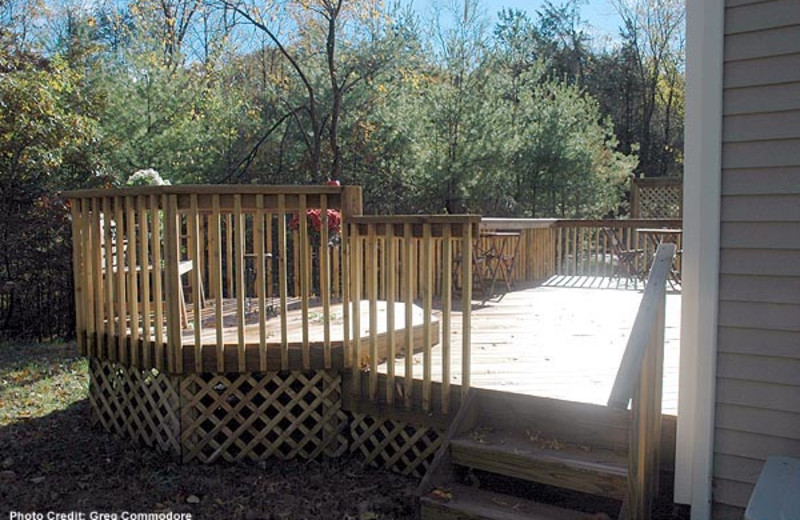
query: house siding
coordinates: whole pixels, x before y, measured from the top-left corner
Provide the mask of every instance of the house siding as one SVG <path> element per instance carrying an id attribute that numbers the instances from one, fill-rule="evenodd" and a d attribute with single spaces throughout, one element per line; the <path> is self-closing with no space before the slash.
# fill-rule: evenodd
<path id="1" fill-rule="evenodd" d="M 766 458 L 773 455 L 800 456 L 800 0 L 747 1 L 726 0 L 723 90 L 723 121 L 718 338 L 713 482 L 714 518 L 740 518 Z"/>

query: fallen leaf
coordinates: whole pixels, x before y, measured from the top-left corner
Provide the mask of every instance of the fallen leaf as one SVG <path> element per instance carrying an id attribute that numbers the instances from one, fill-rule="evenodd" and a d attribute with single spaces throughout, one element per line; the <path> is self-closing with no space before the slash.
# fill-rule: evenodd
<path id="1" fill-rule="evenodd" d="M 430 494 L 431 497 L 440 500 L 448 501 L 452 500 L 453 496 L 451 492 L 437 488 L 433 490 Z"/>
<path id="2" fill-rule="evenodd" d="M 41 476 L 37 476 L 39 477 L 34 477 L 30 479 L 30 483 L 31 482 L 35 484 L 40 484 L 45 481 L 45 477 Z"/>
<path id="3" fill-rule="evenodd" d="M 194 495 L 189 495 L 186 500 L 187 503 L 192 504 L 199 504 L 201 500 L 198 496 Z"/>

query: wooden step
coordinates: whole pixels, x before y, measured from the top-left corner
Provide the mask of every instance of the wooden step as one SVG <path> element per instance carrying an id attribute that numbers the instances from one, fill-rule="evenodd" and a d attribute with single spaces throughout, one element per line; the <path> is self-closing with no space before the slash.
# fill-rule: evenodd
<path id="1" fill-rule="evenodd" d="M 604 515 L 593 515 L 553 506 L 466 486 L 454 485 L 446 489 L 436 489 L 420 499 L 422 520 L 595 520 L 609 518 Z"/>
<path id="2" fill-rule="evenodd" d="M 625 455 L 608 450 L 562 443 L 555 439 L 548 439 L 527 431 L 519 432 L 479 428 L 450 442 L 450 455 L 453 464 L 511 477 L 590 494 L 622 500 L 627 492 L 627 463 Z"/>

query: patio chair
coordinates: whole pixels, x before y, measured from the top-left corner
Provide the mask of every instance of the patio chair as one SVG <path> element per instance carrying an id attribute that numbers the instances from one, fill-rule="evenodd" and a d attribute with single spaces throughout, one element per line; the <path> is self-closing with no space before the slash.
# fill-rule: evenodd
<path id="1" fill-rule="evenodd" d="M 613 265 L 613 258 L 617 259 L 616 267 L 613 274 L 620 278 L 623 274 L 627 278 L 634 278 L 644 282 L 646 277 L 646 268 L 644 264 L 644 249 L 628 249 L 613 228 L 604 227 L 603 232 L 611 248 Z"/>

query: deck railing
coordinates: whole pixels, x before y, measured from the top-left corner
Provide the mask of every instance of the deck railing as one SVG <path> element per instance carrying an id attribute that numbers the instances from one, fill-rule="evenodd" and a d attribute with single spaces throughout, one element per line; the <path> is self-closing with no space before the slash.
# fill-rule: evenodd
<path id="1" fill-rule="evenodd" d="M 103 190 L 86 190 L 64 194 L 70 199 L 73 222 L 76 319 L 79 346 L 85 354 L 137 366 L 179 373 L 185 371 L 225 371 L 307 369 L 314 364 L 329 368 L 334 355 L 330 338 L 331 294 L 339 294 L 345 271 L 339 249 L 327 247 L 330 237 L 327 209 L 340 211 L 345 218 L 362 210 L 359 187 L 164 186 Z M 319 341 L 308 338 L 309 308 L 312 297 L 321 303 L 323 336 Z M 272 307 L 284 310 L 299 307 L 302 325 L 299 338 L 291 338 L 286 312 L 272 313 Z M 290 227 L 291 216 L 304 215 L 308 209 L 320 209 L 321 225 L 318 233 L 307 218 L 295 218 L 294 228 Z M 184 281 L 190 296 L 190 304 L 185 304 Z M 334 354 L 343 357 L 341 340 Z M 290 279 L 298 290 L 290 291 Z M 271 314 L 277 323 L 267 324 Z"/>
<path id="2" fill-rule="evenodd" d="M 646 272 L 648 266 L 652 264 L 656 248 L 652 241 L 638 231 L 642 229 L 669 228 L 681 229 L 682 221 L 674 219 L 637 219 L 573 220 L 559 219 L 553 223 L 555 230 L 554 250 L 555 260 L 555 275 L 613 277 L 620 274 L 619 258 L 615 254 L 608 234 L 603 229 L 607 229 L 617 236 L 623 249 L 629 251 L 641 251 L 634 259 L 636 271 Z M 679 235 L 677 239 L 677 249 L 682 250 Z M 674 267 L 679 271 L 680 265 Z"/>
<path id="3" fill-rule="evenodd" d="M 451 402 L 451 339 L 454 326 L 452 315 L 457 309 L 453 299 L 454 265 L 458 265 L 460 280 L 472 280 L 472 262 L 457 262 L 457 257 L 472 258 L 473 238 L 478 232 L 480 216 L 362 216 L 349 219 L 348 230 L 351 265 L 350 283 L 354 334 L 352 338 L 354 360 L 352 366 L 353 392 L 365 400 L 393 405 L 402 403 L 406 409 L 420 408 L 425 412 L 438 411 L 447 415 Z M 471 283 L 465 283 L 461 292 L 460 311 L 460 328 L 462 371 L 461 390 L 464 394 L 470 386 L 470 351 Z M 432 350 L 441 339 L 441 384 L 434 395 Z M 421 351 L 421 387 L 416 391 L 413 377 L 416 366 L 412 355 Z M 404 358 L 402 385 L 396 384 L 397 366 L 395 360 L 401 353 Z M 396 330 L 403 330 L 404 337 L 396 349 Z M 386 378 L 379 377 L 379 365 L 385 360 Z M 441 293 L 438 309 L 434 310 L 434 296 Z M 368 313 L 356 312 L 364 303 L 369 309 Z M 367 317 L 365 324 L 359 320 L 362 314 Z"/>
<path id="4" fill-rule="evenodd" d="M 608 402 L 609 407 L 627 409 L 631 405 L 631 424 L 628 463 L 628 493 L 624 505 L 626 518 L 645 520 L 649 518 L 653 500 L 657 495 L 661 437 L 665 310 L 666 306 L 666 285 L 676 250 L 675 244 L 661 244 L 657 250 L 642 299 Z"/>

